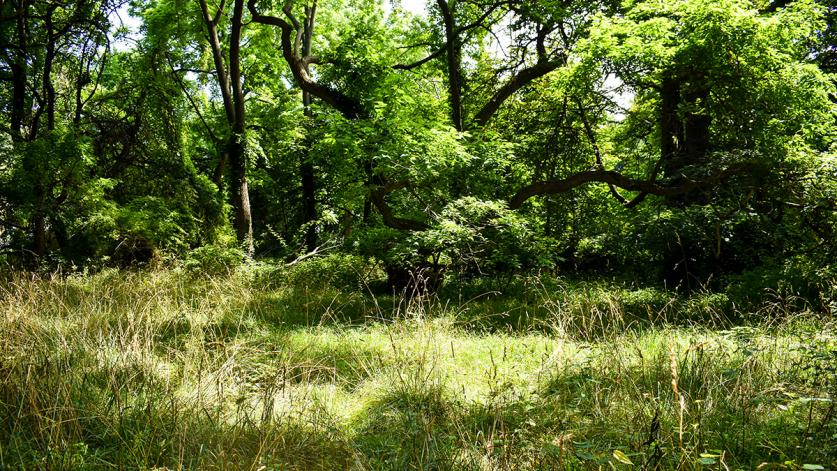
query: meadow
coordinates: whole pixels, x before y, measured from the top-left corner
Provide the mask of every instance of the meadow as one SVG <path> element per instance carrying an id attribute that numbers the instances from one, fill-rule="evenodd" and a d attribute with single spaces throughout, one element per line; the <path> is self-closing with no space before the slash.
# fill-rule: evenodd
<path id="1" fill-rule="evenodd" d="M 527 470 L 532 469 L 832 469 L 837 463 L 837 326 L 833 312 L 815 312 L 778 295 L 743 312 L 716 293 L 683 294 L 610 280 L 570 280 L 555 276 L 519 277 L 491 284 L 469 279 L 446 285 L 437 293 L 382 294 L 371 273 L 324 272 L 315 261 L 288 268 L 243 267 L 226 274 L 204 275 L 181 268 L 137 271 L 104 270 L 94 274 L 59 275 L 5 274 L 0 288 L 0 469 L 88 470 L 109 469 L 226 469 L 230 470 L 347 469 Z"/>

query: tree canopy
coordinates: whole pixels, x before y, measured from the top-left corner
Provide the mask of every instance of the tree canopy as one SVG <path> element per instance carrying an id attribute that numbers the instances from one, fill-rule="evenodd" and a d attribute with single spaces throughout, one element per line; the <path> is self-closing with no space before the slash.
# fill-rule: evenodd
<path id="1" fill-rule="evenodd" d="M 833 1 L 693 0 L 611 1 L 428 0 L 423 14 L 410 13 L 395 2 L 368 0 L 139 0 L 128 5 L 116 0 L 8 0 L 0 12 L 0 249 L 6 262 L 28 266 L 147 263 L 205 246 L 238 247 L 245 256 L 291 258 L 329 246 L 378 258 L 394 270 L 427 267 L 470 275 L 540 268 L 653 270 L 684 285 L 720 274 L 752 270 L 781 258 L 806 257 L 825 267 L 835 258 L 837 163 L 835 156 L 835 6 Z M 131 36 L 116 21 L 129 8 L 142 27 Z"/>

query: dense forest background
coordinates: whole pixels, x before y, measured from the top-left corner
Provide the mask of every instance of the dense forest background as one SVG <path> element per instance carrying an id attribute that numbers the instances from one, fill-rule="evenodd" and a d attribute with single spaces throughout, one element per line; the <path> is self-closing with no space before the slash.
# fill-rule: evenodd
<path id="1" fill-rule="evenodd" d="M 390 286 L 403 286 L 420 270 L 430 282 L 542 270 L 628 276 L 687 290 L 739 283 L 749 291 L 783 288 L 816 302 L 837 268 L 837 161 L 835 157 L 835 4 L 831 1 L 544 1 L 436 0 L 414 13 L 393 2 L 335 0 L 306 2 L 227 1 L 7 0 L 2 5 L 0 72 L 0 258 L 6 265 L 41 270 L 153 265 L 186 259 L 208 270 L 253 257 L 286 260 L 329 250 L 376 260 L 387 272 Z M 140 28 L 132 32 L 121 23 L 128 10 Z"/>
<path id="2" fill-rule="evenodd" d="M 837 0 L 0 0 L 0 469 L 43 470 L 692 470 L 837 470 Z"/>

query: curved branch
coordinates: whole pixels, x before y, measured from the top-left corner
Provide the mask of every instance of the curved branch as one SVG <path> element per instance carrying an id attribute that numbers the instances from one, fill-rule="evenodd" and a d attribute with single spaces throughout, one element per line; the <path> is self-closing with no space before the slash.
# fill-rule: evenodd
<path id="1" fill-rule="evenodd" d="M 375 187 L 370 192 L 370 199 L 373 204 L 381 215 L 383 221 L 386 226 L 396 229 L 411 231 L 420 231 L 427 230 L 430 226 L 424 222 L 395 216 L 392 210 L 386 202 L 385 197 L 391 192 L 409 187 L 409 182 L 403 181 L 398 181 Z"/>
<path id="2" fill-rule="evenodd" d="M 443 46 L 431 54 L 420 60 L 409 64 L 399 64 L 392 66 L 393 69 L 400 70 L 411 70 L 415 68 L 419 67 L 432 60 L 442 56 L 446 52 L 447 48 L 447 41 Z"/>
<path id="3" fill-rule="evenodd" d="M 235 122 L 235 110 L 231 96 L 232 94 L 227 68 L 224 62 L 221 45 L 217 29 L 217 19 L 223 10 L 219 10 L 213 19 L 210 14 L 206 0 L 199 0 L 199 4 L 203 15 L 203 19 L 207 29 L 208 41 L 211 48 L 214 66 L 217 74 L 219 87 L 221 91 L 224 107 L 228 122 Z M 222 2 L 221 7 L 225 4 Z"/>
<path id="4" fill-rule="evenodd" d="M 757 167 L 752 164 L 737 164 L 728 167 L 702 180 L 690 180 L 676 186 L 663 185 L 652 181 L 634 179 L 614 171 L 598 170 L 579 172 L 564 179 L 536 182 L 521 189 L 509 202 L 509 208 L 513 210 L 518 209 L 529 199 L 536 196 L 555 194 L 566 192 L 583 185 L 596 182 L 609 184 L 626 190 L 667 197 L 682 195 L 698 189 L 702 189 L 716 186 L 732 176 L 749 173 Z M 625 205 L 633 203 L 629 202 Z"/>
<path id="5" fill-rule="evenodd" d="M 312 78 L 307 69 L 307 64 L 311 63 L 311 59 L 298 56 L 296 47 L 298 31 L 293 25 L 299 25 L 298 20 L 290 13 L 290 4 L 286 4 L 283 10 L 293 24 L 281 18 L 273 16 L 260 14 L 257 9 L 255 0 L 248 0 L 247 5 L 252 17 L 253 22 L 279 27 L 281 31 L 281 41 L 283 56 L 288 64 L 297 83 L 301 89 L 320 99 L 338 111 L 346 118 L 350 120 L 365 118 L 368 114 L 359 101 L 352 98 L 335 89 L 317 82 Z"/>
<path id="6" fill-rule="evenodd" d="M 174 67 L 170 55 L 166 52 L 165 57 L 170 68 L 172 75 L 183 93 L 192 107 L 195 113 L 206 130 L 211 140 L 217 145 L 221 142 L 220 138 L 215 134 L 205 119 L 199 108 L 185 85 L 177 70 Z"/>
<path id="7" fill-rule="evenodd" d="M 541 62 L 520 71 L 512 77 L 499 89 L 495 93 L 474 117 L 475 123 L 480 126 L 486 125 L 498 110 L 503 103 L 517 91 L 539 78 L 544 76 L 560 67 L 564 64 L 564 60 L 554 60 Z"/>
<path id="8" fill-rule="evenodd" d="M 490 5 L 486 11 L 479 17 L 471 23 L 455 28 L 453 33 L 457 36 L 462 33 L 478 27 L 483 26 L 484 21 L 501 6 L 505 4 L 505 0 Z M 411 64 L 397 64 L 391 68 L 398 70 L 411 70 L 443 55 L 446 51 L 450 40 L 446 40 L 437 50 L 424 58 Z M 440 6 L 443 15 L 451 13 L 446 3 L 444 7 Z"/>
<path id="9" fill-rule="evenodd" d="M 602 155 L 593 129 L 588 118 L 585 110 L 580 100 L 576 98 L 574 98 L 577 107 L 589 142 L 593 148 L 595 157 L 596 167 L 599 170 L 605 170 Z M 618 190 L 614 185 L 609 183 L 608 185 L 611 195 L 622 204 L 626 206 L 632 202 L 627 200 Z M 645 193 L 640 193 L 636 200 L 641 201 L 639 198 L 645 199 Z M 654 182 L 654 177 L 650 181 Z M 635 202 L 632 206 L 636 204 Z"/>

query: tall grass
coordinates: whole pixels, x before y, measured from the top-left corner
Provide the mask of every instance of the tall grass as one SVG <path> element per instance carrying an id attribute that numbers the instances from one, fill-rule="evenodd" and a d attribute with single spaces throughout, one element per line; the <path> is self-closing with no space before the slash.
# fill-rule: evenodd
<path id="1" fill-rule="evenodd" d="M 373 296 L 367 291 L 294 274 L 255 274 L 249 271 L 199 278 L 177 270 L 145 272 L 105 271 L 96 275 L 55 277 L 9 274 L 0 283 L 0 469 L 606 469 L 770 469 L 827 469 L 837 461 L 837 416 L 833 402 L 837 389 L 837 327 L 831 317 L 786 311 L 777 322 L 742 322 L 761 316 L 731 314 L 713 294 L 685 299 L 669 293 L 597 282 L 579 283 L 557 280 L 522 280 L 509 296 L 462 287 L 437 296 Z"/>

